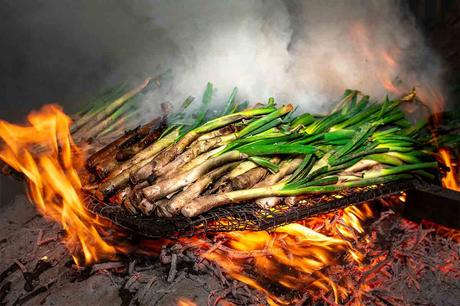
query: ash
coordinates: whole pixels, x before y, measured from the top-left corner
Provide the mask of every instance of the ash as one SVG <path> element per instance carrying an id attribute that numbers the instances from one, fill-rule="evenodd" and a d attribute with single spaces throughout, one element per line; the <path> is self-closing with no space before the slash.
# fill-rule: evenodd
<path id="1" fill-rule="evenodd" d="M 40 216 L 23 195 L 0 210 L 0 305 L 206 305 L 263 305 L 268 304 L 263 294 L 238 281 L 232 279 L 214 263 L 202 258 L 200 254 L 210 248 L 219 248 L 222 242 L 214 243 L 215 236 L 206 240 L 207 247 L 184 240 L 174 241 L 162 247 L 156 256 L 132 255 L 96 264 L 82 269 L 75 266 L 71 256 L 61 241 L 64 233 L 58 225 Z M 360 265 L 345 261 L 326 268 L 321 272 L 348 290 L 348 298 L 341 303 L 351 305 L 360 304 L 373 305 L 457 305 L 460 300 L 460 245 L 452 235 L 440 234 L 435 230 L 408 221 L 388 209 L 366 225 L 366 234 L 356 237 L 352 242 L 355 248 L 365 255 L 364 262 Z M 317 289 L 304 292 L 294 292 L 287 290 L 276 291 L 285 300 L 289 300 L 291 305 L 335 305 L 332 292 L 322 292 Z"/>

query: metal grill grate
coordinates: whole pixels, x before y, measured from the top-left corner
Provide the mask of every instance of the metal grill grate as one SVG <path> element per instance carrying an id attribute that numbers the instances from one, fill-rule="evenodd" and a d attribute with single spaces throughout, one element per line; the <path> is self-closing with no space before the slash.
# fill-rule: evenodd
<path id="1" fill-rule="evenodd" d="M 130 215 L 123 207 L 108 205 L 91 197 L 88 198 L 88 209 L 94 213 L 110 220 L 120 226 L 141 235 L 154 238 L 171 238 L 183 236 L 191 236 L 208 232 L 222 232 L 248 230 L 268 230 L 304 219 L 311 216 L 324 213 L 351 205 L 357 204 L 415 188 L 420 183 L 415 181 L 406 181 L 365 187 L 351 188 L 338 193 L 330 194 L 312 195 L 293 206 L 281 204 L 269 210 L 260 208 L 254 203 L 246 203 L 213 209 L 192 219 L 181 216 L 170 218 L 162 218 Z"/>

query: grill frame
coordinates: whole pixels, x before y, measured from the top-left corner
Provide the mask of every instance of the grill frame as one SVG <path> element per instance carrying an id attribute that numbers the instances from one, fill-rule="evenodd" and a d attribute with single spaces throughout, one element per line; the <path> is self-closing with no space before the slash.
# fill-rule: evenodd
<path id="1" fill-rule="evenodd" d="M 89 211 L 133 233 L 150 238 L 170 238 L 189 237 L 206 233 L 250 230 L 253 231 L 272 230 L 277 227 L 298 221 L 316 215 L 325 213 L 352 205 L 374 200 L 420 187 L 427 184 L 416 180 L 411 180 L 378 185 L 346 189 L 338 193 L 329 194 L 313 195 L 292 206 L 281 204 L 269 210 L 259 208 L 255 203 L 251 202 L 230 206 L 216 208 L 194 218 L 189 218 L 182 216 L 170 218 L 161 218 L 154 216 L 131 215 L 124 208 L 104 203 L 89 195 L 86 202 Z"/>

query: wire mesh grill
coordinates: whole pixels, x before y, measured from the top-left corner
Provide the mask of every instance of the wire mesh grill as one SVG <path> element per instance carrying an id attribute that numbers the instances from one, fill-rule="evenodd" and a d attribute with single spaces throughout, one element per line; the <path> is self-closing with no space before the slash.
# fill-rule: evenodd
<path id="1" fill-rule="evenodd" d="M 123 207 L 105 204 L 89 196 L 87 203 L 90 211 L 105 218 L 122 227 L 141 235 L 154 238 L 171 238 L 183 236 L 191 236 L 208 232 L 222 232 L 248 230 L 256 231 L 273 229 L 277 227 L 304 219 L 311 216 L 324 213 L 351 205 L 373 200 L 393 194 L 412 189 L 420 183 L 414 181 L 406 181 L 348 189 L 338 193 L 314 195 L 306 197 L 294 205 L 280 204 L 270 209 L 262 209 L 254 203 L 244 203 L 236 205 L 216 208 L 194 218 L 189 218 L 182 216 L 170 218 L 149 217 L 129 214 Z"/>

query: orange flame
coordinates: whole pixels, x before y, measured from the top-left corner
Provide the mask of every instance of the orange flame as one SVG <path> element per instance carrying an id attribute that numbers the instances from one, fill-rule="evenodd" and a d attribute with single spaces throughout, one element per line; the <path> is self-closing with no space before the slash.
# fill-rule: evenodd
<path id="1" fill-rule="evenodd" d="M 388 92 L 392 94 L 399 95 L 403 94 L 403 91 L 395 85 L 393 81 L 398 75 L 399 66 L 398 63 L 398 56 L 399 50 L 395 49 L 389 50 L 381 50 L 379 47 L 372 44 L 372 32 L 367 28 L 369 27 L 360 22 L 354 22 L 350 28 L 350 35 L 357 45 L 359 51 L 367 62 L 376 67 L 375 73 L 377 78 Z"/>
<path id="2" fill-rule="evenodd" d="M 459 181 L 460 179 L 456 169 L 457 165 L 452 161 L 451 156 L 451 155 L 448 149 L 444 148 L 440 148 L 439 151 L 442 162 L 448 167 L 450 168 L 450 170 L 442 180 L 442 183 L 444 187 L 450 189 L 458 191 L 460 191 L 460 186 Z"/>
<path id="3" fill-rule="evenodd" d="M 88 264 L 99 260 L 102 255 L 116 254 L 117 249 L 104 241 L 99 233 L 101 224 L 98 219 L 86 212 L 80 193 L 81 183 L 76 169 L 82 165 L 82 155 L 72 140 L 69 128 L 71 124 L 71 119 L 63 113 L 60 107 L 56 105 L 46 105 L 40 111 L 31 113 L 27 118 L 28 124 L 23 126 L 11 124 L 0 120 L 0 137 L 3 141 L 0 150 L 0 158 L 16 170 L 24 174 L 28 183 L 28 193 L 30 200 L 34 202 L 42 214 L 60 223 L 66 232 L 66 245 L 70 249 L 80 246 L 84 256 L 84 263 L 74 256 L 77 265 Z"/>
<path id="4" fill-rule="evenodd" d="M 198 305 L 191 300 L 187 298 L 182 297 L 178 299 L 177 306 L 194 306 Z"/>
<path id="5" fill-rule="evenodd" d="M 347 296 L 347 290 L 321 272 L 325 268 L 337 262 L 337 253 L 346 253 L 349 260 L 360 262 L 362 256 L 358 251 L 353 249 L 352 244 L 347 238 L 356 238 L 356 234 L 364 232 L 360 223 L 373 215 L 368 205 L 360 207 L 350 207 L 341 211 L 333 226 L 329 226 L 336 215 L 331 213 L 318 217 L 311 218 L 299 223 L 286 225 L 276 229 L 273 233 L 263 232 L 234 232 L 226 233 L 225 236 L 228 240 L 226 245 L 217 249 L 213 248 L 201 256 L 217 263 L 230 276 L 264 293 L 270 305 L 291 305 L 293 301 L 287 301 L 273 293 L 274 284 L 292 290 L 305 291 L 314 288 L 328 292 L 332 290 L 336 303 Z M 253 268 L 255 273 L 248 273 L 245 268 L 247 259 L 251 259 Z"/>
<path id="6" fill-rule="evenodd" d="M 349 35 L 356 45 L 359 53 L 361 54 L 366 63 L 372 66 L 376 77 L 389 94 L 396 96 L 401 96 L 415 88 L 417 92 L 418 100 L 427 107 L 430 112 L 435 115 L 444 109 L 445 101 L 439 84 L 435 84 L 430 80 L 426 80 L 421 78 L 417 71 L 407 71 L 402 68 L 402 51 L 396 47 L 389 47 L 377 44 L 373 40 L 375 30 L 372 25 L 369 25 L 358 21 L 351 24 Z"/>

